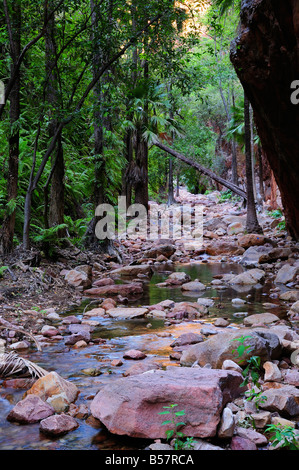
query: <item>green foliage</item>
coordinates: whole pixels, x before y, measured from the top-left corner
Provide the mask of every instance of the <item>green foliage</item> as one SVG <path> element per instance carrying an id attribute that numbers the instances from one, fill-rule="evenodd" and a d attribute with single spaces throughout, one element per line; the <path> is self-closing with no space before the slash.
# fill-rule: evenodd
<path id="1" fill-rule="evenodd" d="M 280 424 L 273 424 L 267 426 L 265 430 L 266 432 L 271 434 L 270 439 L 274 447 L 281 448 L 289 450 L 299 450 L 299 446 L 298 435 L 297 436 L 294 428 L 290 426 L 284 426 Z"/>
<path id="2" fill-rule="evenodd" d="M 2 278 L 4 273 L 8 268 L 8 266 L 1 266 L 0 269 L 0 278 Z"/>
<path id="3" fill-rule="evenodd" d="M 261 362 L 261 358 L 258 356 L 252 356 L 248 359 L 246 359 L 246 366 L 242 373 L 244 380 L 240 386 L 243 387 L 248 385 L 249 381 L 253 382 L 250 389 L 245 392 L 246 400 L 254 402 L 257 409 L 258 410 L 261 404 L 265 403 L 266 397 L 262 393 L 261 389 L 261 385 L 259 381 L 261 374 L 262 369 Z M 251 338 L 251 335 L 244 336 L 244 335 L 239 338 L 232 340 L 240 343 L 238 347 L 231 352 L 233 353 L 237 353 L 237 360 L 238 358 L 240 363 L 244 362 L 240 359 L 243 357 L 246 352 L 247 356 L 252 350 L 252 347 L 247 344 L 246 346 L 245 341 Z"/>
<path id="4" fill-rule="evenodd" d="M 165 432 L 167 440 L 174 439 L 174 449 L 176 450 L 189 449 L 193 448 L 193 438 L 185 438 L 184 434 L 178 429 L 186 424 L 178 419 L 186 415 L 184 410 L 179 411 L 175 411 L 175 408 L 179 405 L 175 404 L 171 404 L 170 406 L 164 406 L 165 411 L 158 413 L 161 415 L 170 415 L 170 419 L 163 422 L 162 425 L 172 426 Z"/>
<path id="5" fill-rule="evenodd" d="M 269 211 L 268 210 L 268 215 L 274 218 L 274 219 L 278 219 L 282 217 L 283 215 L 281 210 L 279 209 L 275 209 L 277 210 Z"/>
<path id="6" fill-rule="evenodd" d="M 59 232 L 63 231 L 67 228 L 67 224 L 61 224 L 56 226 L 46 229 L 33 225 L 33 228 L 37 229 L 37 233 L 33 237 L 33 241 L 39 245 L 40 245 L 42 250 L 49 256 L 52 257 L 55 251 L 55 247 L 61 245 L 64 239 L 64 238 L 59 235 Z"/>

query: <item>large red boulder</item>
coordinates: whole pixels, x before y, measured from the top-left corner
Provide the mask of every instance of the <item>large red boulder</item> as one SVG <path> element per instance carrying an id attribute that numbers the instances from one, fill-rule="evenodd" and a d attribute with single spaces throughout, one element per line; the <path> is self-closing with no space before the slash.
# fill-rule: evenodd
<path id="1" fill-rule="evenodd" d="M 162 424 L 167 416 L 160 416 L 160 412 L 165 411 L 163 407 L 173 404 L 177 404 L 176 410 L 185 412 L 184 416 L 179 419 L 185 423 L 181 430 L 186 436 L 202 437 L 203 438 L 215 436 L 224 406 L 231 400 L 240 394 L 242 390 L 240 386 L 243 380 L 242 375 L 234 371 L 177 367 L 171 367 L 166 370 L 156 370 L 137 375 L 119 379 L 104 387 L 96 396 L 91 404 L 91 414 L 98 419 L 113 433 L 119 435 L 127 435 L 132 437 L 153 439 L 160 438 L 165 438 L 165 431 L 170 427 Z"/>

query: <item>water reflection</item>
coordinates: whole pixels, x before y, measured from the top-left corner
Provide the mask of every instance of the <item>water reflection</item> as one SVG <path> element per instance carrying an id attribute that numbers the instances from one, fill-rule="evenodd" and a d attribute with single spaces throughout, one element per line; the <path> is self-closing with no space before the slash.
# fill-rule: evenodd
<path id="1" fill-rule="evenodd" d="M 211 285 L 211 280 L 228 273 L 238 274 L 244 270 L 239 264 L 216 263 L 212 264 L 196 263 L 189 265 L 181 265 L 175 269 L 188 273 L 192 280 L 198 279 L 208 287 L 203 293 L 183 293 L 180 287 L 172 288 L 160 288 L 155 285 L 164 281 L 172 270 L 168 266 L 167 271 L 157 270 L 149 281 L 145 284 L 144 295 L 136 300 L 130 301 L 129 305 L 136 306 L 153 305 L 169 298 L 176 302 L 189 301 L 194 302 L 200 297 L 214 299 L 214 305 L 210 307 L 208 317 L 194 322 L 186 322 L 165 326 L 164 321 L 152 319 L 116 320 L 118 319 L 97 318 L 99 324 L 93 331 L 93 338 L 107 340 L 81 349 L 67 348 L 63 341 L 49 342 L 41 352 L 31 351 L 23 355 L 49 371 L 54 370 L 64 378 L 75 383 L 80 390 L 80 394 L 77 403 L 89 403 L 101 387 L 112 381 L 122 377 L 124 372 L 132 365 L 133 361 L 123 360 L 123 353 L 129 349 L 140 349 L 148 355 L 145 361 L 152 360 L 159 361 L 162 366 L 175 365 L 169 358 L 171 342 L 181 334 L 189 331 L 199 333 L 204 324 L 212 324 L 217 317 L 229 318 L 233 326 L 241 322 L 244 316 L 269 311 L 263 304 L 269 303 L 276 304 L 275 314 L 282 317 L 285 315 L 285 310 L 278 300 L 271 297 L 271 283 L 243 288 L 226 286 L 225 288 Z M 81 421 L 78 429 L 60 438 L 52 440 L 40 435 L 38 425 L 20 426 L 6 421 L 6 416 L 15 403 L 22 398 L 24 391 L 7 389 L 0 385 L 0 449 L 80 449 L 84 450 L 101 449 L 138 449 L 146 447 L 145 441 L 113 436 L 108 431 L 92 420 Z M 82 306 L 68 313 L 77 314 L 81 319 L 84 308 L 90 310 L 96 305 L 89 306 L 90 298 Z M 101 368 L 102 375 L 88 376 L 82 371 L 88 368 Z M 124 365 L 112 368 L 110 362 L 115 359 L 122 359 Z M 245 304 L 232 304 L 231 300 L 236 297 L 245 300 Z"/>

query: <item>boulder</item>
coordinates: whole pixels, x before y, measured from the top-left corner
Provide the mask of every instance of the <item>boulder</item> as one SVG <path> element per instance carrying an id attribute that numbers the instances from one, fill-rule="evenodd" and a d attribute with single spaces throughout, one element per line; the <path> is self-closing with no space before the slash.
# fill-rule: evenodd
<path id="1" fill-rule="evenodd" d="M 265 371 L 264 377 L 264 381 L 278 382 L 281 380 L 282 376 L 281 372 L 277 365 L 272 362 L 268 361 L 263 364 L 263 367 Z"/>
<path id="2" fill-rule="evenodd" d="M 29 395 L 22 400 L 17 403 L 7 416 L 7 420 L 13 422 L 17 422 L 21 424 L 31 424 L 36 423 L 54 414 L 55 410 L 49 404 L 44 402 L 41 398 L 35 395 Z"/>
<path id="3" fill-rule="evenodd" d="M 283 260 L 286 259 L 292 255 L 292 249 L 290 248 L 282 248 L 278 247 L 272 249 L 267 253 L 263 254 L 260 258 L 259 262 L 262 263 L 267 263 L 275 261 L 279 259 Z"/>
<path id="4" fill-rule="evenodd" d="M 166 280 L 166 282 L 169 284 L 182 284 L 190 281 L 191 279 L 189 275 L 183 272 L 173 272 Z"/>
<path id="5" fill-rule="evenodd" d="M 266 399 L 265 402 L 260 405 L 261 408 L 272 412 L 277 412 L 288 417 L 299 415 L 299 390 L 297 387 L 290 385 L 276 385 L 276 387 L 263 390 L 263 395 Z"/>
<path id="6" fill-rule="evenodd" d="M 93 281 L 93 286 L 97 287 L 101 287 L 105 286 L 114 285 L 115 283 L 115 281 L 113 279 L 109 278 L 103 278 L 98 280 L 97 279 L 94 283 Z"/>
<path id="7" fill-rule="evenodd" d="M 280 301 L 281 300 L 292 302 L 296 302 L 299 301 L 299 289 L 297 290 L 293 289 L 295 290 L 290 290 L 281 294 L 279 297 Z"/>
<path id="8" fill-rule="evenodd" d="M 228 225 L 227 230 L 227 234 L 230 235 L 234 235 L 239 234 L 244 232 L 245 227 L 243 223 L 241 222 L 236 221 Z"/>
<path id="9" fill-rule="evenodd" d="M 239 450 L 248 451 L 253 451 L 257 450 L 256 444 L 250 440 L 246 438 L 238 436 L 234 436 L 231 441 L 231 446 L 230 444 L 231 450 L 236 450 L 241 451 Z"/>
<path id="10" fill-rule="evenodd" d="M 262 363 L 272 359 L 278 358 L 282 349 L 279 339 L 277 335 L 266 330 L 258 329 L 243 328 L 239 330 L 225 331 L 220 332 L 216 335 L 211 336 L 208 340 L 191 346 L 184 350 L 180 362 L 184 366 L 192 366 L 195 362 L 202 366 L 208 363 L 214 368 L 219 369 L 221 368 L 225 360 L 237 361 L 241 365 L 245 364 L 250 357 L 254 355 L 260 356 Z M 240 359 L 237 359 L 237 354 L 233 351 L 237 348 L 239 343 L 235 340 L 244 336 L 251 336 L 243 343 L 250 347 L 249 352 L 245 352 Z"/>
<path id="11" fill-rule="evenodd" d="M 209 256 L 226 255 L 234 255 L 236 256 L 241 255 L 245 252 L 244 248 L 238 246 L 234 243 L 222 241 L 216 241 L 206 246 L 206 254 L 211 255 Z"/>
<path id="12" fill-rule="evenodd" d="M 262 256 L 270 252 L 272 248 L 268 246 L 252 246 L 245 251 L 241 258 L 240 263 L 242 265 L 245 267 L 252 268 L 256 267 L 258 263 L 259 264 L 261 256 Z"/>
<path id="13" fill-rule="evenodd" d="M 226 407 L 223 411 L 218 432 L 218 438 L 223 439 L 231 438 L 233 436 L 235 427 L 235 422 L 233 414 L 230 408 Z"/>
<path id="14" fill-rule="evenodd" d="M 184 291 L 188 291 L 197 292 L 205 290 L 206 288 L 204 284 L 198 281 L 193 281 L 185 283 L 184 283 L 181 288 Z"/>
<path id="15" fill-rule="evenodd" d="M 124 359 L 137 360 L 141 360 L 146 358 L 147 357 L 146 354 L 141 351 L 133 349 L 131 350 L 129 350 L 124 353 L 123 356 Z"/>
<path id="16" fill-rule="evenodd" d="M 279 317 L 271 313 L 266 312 L 268 313 L 254 314 L 249 316 L 245 318 L 244 317 L 243 323 L 248 326 L 251 326 L 259 324 L 271 324 L 271 323 L 279 321 Z"/>
<path id="17" fill-rule="evenodd" d="M 110 275 L 117 275 L 125 277 L 134 277 L 140 274 L 146 275 L 150 275 L 154 272 L 153 271 L 150 265 L 146 264 L 142 264 L 138 265 L 134 265 L 124 266 L 120 268 L 118 268 L 110 272 Z"/>
<path id="18" fill-rule="evenodd" d="M 81 287 L 81 286 L 85 288 L 90 286 L 91 284 L 91 280 L 89 276 L 86 272 L 82 271 L 77 270 L 79 269 L 75 269 L 67 272 L 65 276 L 65 280 L 69 283 L 68 284 L 74 287 Z"/>
<path id="19" fill-rule="evenodd" d="M 26 396 L 34 395 L 39 397 L 46 402 L 51 404 L 55 410 L 55 403 L 58 407 L 57 412 L 61 412 L 61 407 L 62 401 L 66 407 L 71 403 L 75 402 L 79 393 L 78 388 L 72 383 L 64 379 L 55 372 L 50 372 L 50 373 L 38 379 L 30 389 L 26 392 Z"/>
<path id="20" fill-rule="evenodd" d="M 179 347 L 194 344 L 196 344 L 203 341 L 203 337 L 201 335 L 197 334 L 190 332 L 192 333 L 186 333 L 181 335 L 170 344 L 170 347 L 174 348 L 178 348 Z"/>
<path id="21" fill-rule="evenodd" d="M 243 438 L 248 439 L 254 443 L 255 445 L 260 446 L 267 445 L 268 441 L 266 437 L 262 434 L 254 430 L 249 428 L 246 429 L 242 427 L 237 427 L 235 431 L 236 435 Z"/>
<path id="22" fill-rule="evenodd" d="M 132 365 L 129 369 L 126 370 L 123 374 L 125 377 L 130 376 L 141 374 L 153 370 L 161 369 L 161 364 L 151 361 L 143 361 Z"/>
<path id="23" fill-rule="evenodd" d="M 251 269 L 235 276 L 230 280 L 227 282 L 231 285 L 253 285 L 259 283 L 263 281 L 265 277 L 265 273 L 263 270 L 257 269 Z"/>
<path id="24" fill-rule="evenodd" d="M 288 264 L 286 264 L 278 271 L 277 275 L 275 279 L 275 283 L 277 283 L 286 284 L 295 280 L 297 275 L 299 272 L 299 267 L 297 266 L 292 266 Z"/>
<path id="25" fill-rule="evenodd" d="M 159 246 L 155 246 L 149 250 L 145 251 L 142 255 L 146 258 L 157 258 L 162 255 L 163 256 L 168 259 L 176 252 L 176 247 L 173 245 L 157 245 Z"/>
<path id="26" fill-rule="evenodd" d="M 241 247 L 246 249 L 253 246 L 260 246 L 265 244 L 268 240 L 265 236 L 259 234 L 255 234 L 251 233 L 250 234 L 246 234 L 239 237 L 238 240 L 238 245 Z"/>
<path id="27" fill-rule="evenodd" d="M 54 415 L 42 420 L 40 423 L 40 431 L 44 434 L 48 436 L 55 437 L 63 435 L 79 427 L 78 422 L 71 416 L 62 413 L 62 414 L 58 415 Z"/>
<path id="28" fill-rule="evenodd" d="M 108 310 L 107 312 L 109 316 L 113 318 L 128 319 L 139 318 L 144 317 L 146 313 L 147 314 L 149 310 L 146 308 L 130 308 L 116 307 L 118 308 L 113 308 Z"/>
<path id="29" fill-rule="evenodd" d="M 217 429 L 223 409 L 227 403 L 242 392 L 240 385 L 243 380 L 242 375 L 236 372 L 205 369 L 169 367 L 166 371 L 160 370 L 152 371 L 142 374 L 116 380 L 101 389 L 92 402 L 90 408 L 92 415 L 103 423 L 113 434 L 152 439 L 165 438 L 165 428 L 162 424 L 163 418 L 159 413 L 166 410 L 162 407 L 172 404 L 178 404 L 178 410 L 184 410 L 185 414 L 183 420 L 185 424 L 181 430 L 186 436 L 201 437 L 211 437 L 216 435 Z"/>
<path id="30" fill-rule="evenodd" d="M 96 296 L 117 295 L 128 296 L 130 295 L 143 294 L 143 287 L 141 283 L 132 283 L 128 284 L 118 284 L 92 288 L 84 291 L 84 295 L 93 296 L 98 297 Z"/>

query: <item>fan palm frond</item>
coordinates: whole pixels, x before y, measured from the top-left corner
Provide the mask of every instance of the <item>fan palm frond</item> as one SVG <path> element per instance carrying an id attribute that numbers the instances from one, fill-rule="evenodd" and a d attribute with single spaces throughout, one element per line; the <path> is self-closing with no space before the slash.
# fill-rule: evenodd
<path id="1" fill-rule="evenodd" d="M 15 352 L 3 353 L 5 354 L 0 355 L 0 377 L 5 378 L 15 376 L 30 376 L 34 378 L 39 378 L 44 376 L 48 374 L 49 372 L 32 362 L 25 358 L 18 356 Z"/>

